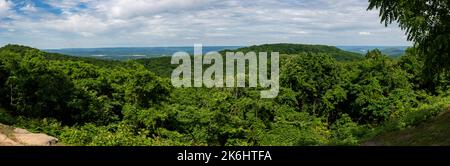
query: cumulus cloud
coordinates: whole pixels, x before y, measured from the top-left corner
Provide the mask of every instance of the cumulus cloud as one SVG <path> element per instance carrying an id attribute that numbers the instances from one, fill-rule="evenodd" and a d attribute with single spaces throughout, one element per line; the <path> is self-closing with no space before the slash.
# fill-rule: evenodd
<path id="1" fill-rule="evenodd" d="M 146 16 L 158 13 L 165 12 L 172 12 L 179 13 L 187 9 L 191 9 L 204 6 L 209 4 L 213 2 L 212 0 L 181 0 L 183 1 L 177 0 L 137 0 L 133 1 L 127 0 L 112 0 L 108 1 L 103 1 L 94 5 L 94 8 L 100 12 L 106 13 L 111 18 L 127 18 L 141 16 Z"/>
<path id="2" fill-rule="evenodd" d="M 108 29 L 109 24 L 113 24 L 108 22 L 104 22 L 98 18 L 92 16 L 75 14 L 76 15 L 71 15 L 63 19 L 58 19 L 46 21 L 44 21 L 44 26 L 53 29 L 64 32 L 71 32 L 78 33 L 84 36 L 92 36 L 96 33 L 102 32 Z M 92 34 L 90 35 L 85 35 L 87 34 Z"/>
<path id="3" fill-rule="evenodd" d="M 397 26 L 386 28 L 379 23 L 378 12 L 365 10 L 368 4 L 367 0 L 300 0 L 296 1 L 288 0 L 254 0 L 250 1 L 230 0 L 225 1 L 215 0 L 75 0 L 43 0 L 44 5 L 35 3 L 36 1 L 28 0 L 30 9 L 36 8 L 40 11 L 30 16 L 16 12 L 13 19 L 7 23 L 9 28 L 17 30 L 13 32 L 0 32 L 0 36 L 8 37 L 16 36 L 18 41 L 33 43 L 38 47 L 86 47 L 109 46 L 190 45 L 194 43 L 203 43 L 207 45 L 242 45 L 283 42 L 324 44 L 333 45 L 403 45 L 410 44 L 403 38 L 404 34 Z M 8 1 L 0 0 L 0 17 L 5 7 L 9 11 L 11 7 Z M 39 42 L 45 37 L 52 39 L 56 43 L 44 42 Z M 41 33 L 32 33 L 27 36 L 23 35 L 31 30 Z"/>
<path id="4" fill-rule="evenodd" d="M 0 0 L 0 18 L 6 17 L 9 13 L 10 7 L 11 7 L 11 3 L 8 1 L 4 0 Z"/>

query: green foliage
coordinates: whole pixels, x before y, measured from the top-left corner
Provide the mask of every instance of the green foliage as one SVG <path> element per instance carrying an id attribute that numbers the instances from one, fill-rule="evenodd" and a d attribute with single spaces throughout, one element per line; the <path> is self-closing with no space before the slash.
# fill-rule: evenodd
<path id="1" fill-rule="evenodd" d="M 263 52 L 278 52 L 281 54 L 286 54 L 291 55 L 295 54 L 310 53 L 321 54 L 319 53 L 328 54 L 337 60 L 342 61 L 350 61 L 359 60 L 363 58 L 360 54 L 351 52 L 344 51 L 336 47 L 323 45 L 315 45 L 295 44 L 281 43 L 279 44 L 270 44 L 258 45 L 247 47 L 240 48 L 235 50 L 225 50 L 220 52 L 224 55 L 226 51 L 238 52 L 242 52 L 246 53 L 252 51 L 256 53 Z"/>
<path id="2" fill-rule="evenodd" d="M 0 111 L 0 122 L 25 128 L 38 132 L 45 132 L 60 139 L 63 143 L 73 145 L 106 146 L 174 145 L 229 146 L 278 145 L 287 146 L 310 145 L 356 145 L 366 138 L 391 129 L 401 129 L 421 123 L 440 112 L 434 104 L 439 103 L 441 108 L 450 102 L 431 95 L 424 88 L 426 84 L 420 78 L 422 62 L 413 48 L 408 50 L 407 54 L 398 60 L 391 59 L 376 50 L 369 52 L 364 59 L 348 62 L 339 61 L 330 53 L 320 53 L 320 50 L 334 49 L 311 46 L 297 46 L 310 51 L 291 55 L 282 55 L 280 61 L 280 95 L 274 99 L 260 99 L 261 88 L 172 88 L 167 77 L 171 70 L 166 58 L 120 62 L 78 59 L 61 55 L 53 55 L 34 49 L 21 46 L 9 45 L 0 49 L 0 104 L 8 111 Z M 442 78 L 438 95 L 447 95 L 447 82 Z M 280 49 L 289 49 L 284 45 L 280 45 Z M 311 53 L 317 48 L 319 53 Z"/>
<path id="3" fill-rule="evenodd" d="M 387 146 L 442 146 L 440 145 L 448 146 L 449 144 L 448 139 L 449 135 L 448 131 L 449 127 L 448 123 L 450 118 L 448 103 L 450 102 L 448 95 L 443 97 L 433 97 L 427 102 L 417 108 L 410 110 L 400 117 L 392 119 L 385 124 L 379 127 L 372 133 L 372 138 L 364 144 L 371 144 Z"/>
<path id="4" fill-rule="evenodd" d="M 357 75 L 353 75 L 352 83 L 348 86 L 349 91 L 348 98 L 350 101 L 345 104 L 343 109 L 348 110 L 349 115 L 357 120 L 364 123 L 371 122 L 379 123 L 384 121 L 387 119 L 399 109 L 407 109 L 413 107 L 416 99 L 409 82 L 406 72 L 402 70 L 398 66 L 394 61 L 383 55 L 381 55 L 379 51 L 368 52 L 367 58 L 363 61 L 357 62 L 353 64 L 356 69 Z"/>
<path id="5" fill-rule="evenodd" d="M 5 110 L 2 108 L 0 108 L 0 123 L 8 125 L 14 124 L 15 122 L 15 117 L 11 115 Z"/>
<path id="6" fill-rule="evenodd" d="M 225 55 L 226 51 L 237 52 L 242 52 L 246 53 L 252 51 L 257 53 L 262 52 L 278 52 L 281 54 L 295 55 L 298 54 L 313 54 L 311 55 L 320 54 L 325 54 L 329 55 L 335 59 L 339 61 L 355 61 L 360 60 L 364 57 L 357 53 L 350 52 L 344 51 L 338 48 L 330 46 L 320 45 L 314 45 L 292 44 L 264 44 L 266 45 L 253 46 L 240 48 L 235 50 L 228 50 L 220 51 L 221 55 Z M 138 59 L 134 61 L 142 64 L 149 70 L 153 72 L 159 76 L 168 78 L 171 76 L 171 72 L 179 65 L 171 65 L 171 57 L 166 56 L 166 57 L 149 58 L 143 59 Z"/>
<path id="7" fill-rule="evenodd" d="M 422 78 L 423 74 L 422 75 L 423 67 L 423 61 L 421 57 L 419 57 L 417 53 L 415 48 L 409 48 L 408 50 L 407 48 L 405 55 L 401 57 L 399 61 L 399 65 L 401 69 L 408 73 L 408 77 L 410 82 L 415 86 L 414 88 L 418 89 L 422 88 L 425 84 L 425 83 Z"/>
<path id="8" fill-rule="evenodd" d="M 331 128 L 332 130 L 332 144 L 337 145 L 357 145 L 359 142 L 359 137 L 358 139 L 355 133 L 362 128 L 356 123 L 352 121 L 351 117 L 346 114 L 343 115 L 333 124 Z"/>
<path id="9" fill-rule="evenodd" d="M 448 97 L 435 97 L 427 100 L 430 100 L 425 102 L 424 103 L 417 107 L 409 110 L 404 110 L 407 112 L 402 113 L 388 121 L 385 125 L 384 128 L 385 131 L 393 131 L 400 130 L 405 128 L 412 127 L 416 126 L 434 117 L 440 113 L 441 113 L 448 110 L 450 101 Z"/>
<path id="10" fill-rule="evenodd" d="M 17 61 L 14 59 L 10 61 L 6 62 L 6 66 L 12 67 L 11 74 L 4 85 L 8 87 L 9 93 L 8 95 L 10 106 L 15 108 L 17 114 L 20 114 L 32 117 L 59 117 L 64 119 L 66 115 L 63 111 L 67 109 L 65 102 L 70 101 L 71 93 L 73 90 L 73 85 L 68 78 L 58 71 L 49 68 L 49 62 L 44 60 L 42 56 L 39 52 L 29 51 L 24 54 L 23 58 Z"/>
<path id="11" fill-rule="evenodd" d="M 137 62 L 142 64 L 149 70 L 153 72 L 159 76 L 169 78 L 171 77 L 171 74 L 174 69 L 178 67 L 178 65 L 171 65 L 171 57 L 158 57 L 156 58 L 151 58 L 134 60 Z"/>
<path id="12" fill-rule="evenodd" d="M 96 126 L 91 124 L 87 124 L 79 128 L 66 128 L 60 136 L 60 138 L 63 142 L 74 145 L 100 146 L 125 146 L 152 145 L 152 140 L 146 138 L 145 135 L 146 131 L 142 131 L 135 133 L 130 126 L 122 124 L 105 126 Z"/>
<path id="13" fill-rule="evenodd" d="M 392 23 L 397 22 L 401 28 L 405 30 L 409 40 L 414 41 L 418 49 L 417 52 L 419 55 L 424 57 L 424 68 L 426 73 L 425 78 L 435 78 L 440 76 L 438 75 L 450 69 L 448 64 L 450 61 L 450 4 L 448 0 L 398 0 L 394 1 L 390 0 L 369 0 L 369 10 L 378 9 L 380 10 L 381 21 L 387 25 Z"/>
<path id="14" fill-rule="evenodd" d="M 25 47 L 9 45 L 0 50 L 0 62 L 3 75 L 7 78 L 1 78 L 3 85 L 1 91 L 4 95 L 1 99 L 3 105 L 11 110 L 13 114 L 32 118 L 44 118 L 48 117 L 55 118 L 67 124 L 94 122 L 100 124 L 107 124 L 111 122 L 120 120 L 122 105 L 126 103 L 131 103 L 143 107 L 148 107 L 153 103 L 162 102 L 169 92 L 169 84 L 167 80 L 157 77 L 142 66 L 136 63 L 129 63 L 127 68 L 119 66 L 112 68 L 106 68 L 93 65 L 80 61 L 59 61 L 49 60 L 44 57 L 45 53 L 35 49 L 29 49 Z"/>
<path id="15" fill-rule="evenodd" d="M 71 56 L 55 53 L 41 52 L 41 54 L 46 58 L 44 59 L 55 61 L 79 61 L 98 66 L 105 67 L 110 67 L 121 66 L 125 67 L 122 62 L 118 61 L 108 60 L 102 60 L 93 58 L 79 57 Z M 14 53 L 19 55 L 23 55 L 28 51 L 40 52 L 40 50 L 26 46 L 16 45 L 15 45 L 10 44 L 5 46 L 0 49 L 0 52 L 7 52 Z"/>
<path id="16" fill-rule="evenodd" d="M 275 119 L 275 123 L 272 125 L 270 130 L 260 136 L 261 141 L 261 145 L 289 146 L 298 145 L 325 145 L 329 144 L 330 132 L 327 124 L 323 119 L 312 116 L 307 113 L 303 112 L 298 112 L 291 109 L 281 109 L 277 111 L 277 116 Z"/>
<path id="17" fill-rule="evenodd" d="M 282 60 L 280 63 L 283 64 L 280 70 L 282 71 L 280 76 L 281 86 L 291 89 L 294 91 L 297 104 L 295 106 L 300 111 L 306 111 L 312 114 L 320 116 L 333 116 L 337 115 L 336 111 L 336 107 L 338 104 L 346 99 L 347 92 L 343 88 L 343 87 L 347 80 L 343 74 L 344 70 L 342 66 L 329 56 L 324 54 L 302 54 L 298 55 L 294 55 Z"/>

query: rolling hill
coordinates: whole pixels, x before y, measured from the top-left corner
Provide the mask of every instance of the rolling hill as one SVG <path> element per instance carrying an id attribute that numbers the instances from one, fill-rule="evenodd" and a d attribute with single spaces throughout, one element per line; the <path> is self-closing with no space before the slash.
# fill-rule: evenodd
<path id="1" fill-rule="evenodd" d="M 0 52 L 4 52 L 9 51 L 23 55 L 31 51 L 38 51 L 44 55 L 48 60 L 53 60 L 74 61 L 82 61 L 87 63 L 96 65 L 101 66 L 115 66 L 123 64 L 123 62 L 116 60 L 105 60 L 89 57 L 84 57 L 72 56 L 64 54 L 58 53 L 54 53 L 43 51 L 41 51 L 38 49 L 26 46 L 10 44 L 0 48 Z"/>
<path id="2" fill-rule="evenodd" d="M 312 53 L 323 53 L 328 54 L 340 61 L 350 61 L 362 59 L 362 54 L 346 51 L 333 46 L 319 45 L 296 44 L 281 43 L 277 44 L 270 44 L 258 45 L 247 47 L 240 48 L 233 50 L 225 50 L 221 52 L 231 51 L 239 52 L 244 52 L 244 53 L 252 51 L 255 52 L 278 52 L 281 54 L 287 54 Z"/>
<path id="3" fill-rule="evenodd" d="M 336 46 L 339 48 L 346 51 L 362 54 L 365 54 L 369 51 L 376 49 L 380 50 L 381 52 L 382 53 L 389 56 L 393 58 L 397 58 L 403 55 L 408 47 L 409 46 Z"/>
<path id="4" fill-rule="evenodd" d="M 256 52 L 278 52 L 281 54 L 286 54 L 293 55 L 303 53 L 321 53 L 330 55 L 339 61 L 353 61 L 362 59 L 363 57 L 361 54 L 344 51 L 338 48 L 332 46 L 318 45 L 292 44 L 266 44 L 262 45 L 254 46 L 240 48 L 233 50 L 224 50 L 219 52 L 224 56 L 226 51 L 237 52 L 242 52 L 246 53 L 251 51 Z M 159 76 L 170 77 L 171 72 L 179 65 L 170 65 L 171 57 L 165 57 L 161 57 L 141 59 L 134 60 L 146 66 L 150 70 L 154 72 Z"/>

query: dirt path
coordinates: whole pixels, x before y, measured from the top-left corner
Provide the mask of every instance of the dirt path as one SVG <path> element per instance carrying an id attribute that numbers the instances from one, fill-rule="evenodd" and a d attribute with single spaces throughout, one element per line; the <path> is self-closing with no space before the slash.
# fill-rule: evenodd
<path id="1" fill-rule="evenodd" d="M 32 133 L 24 129 L 11 127 L 12 126 L 8 126 L 1 124 L 0 125 L 0 146 L 50 146 L 55 145 L 58 141 L 58 139 L 47 135 L 46 134 L 36 133 Z"/>

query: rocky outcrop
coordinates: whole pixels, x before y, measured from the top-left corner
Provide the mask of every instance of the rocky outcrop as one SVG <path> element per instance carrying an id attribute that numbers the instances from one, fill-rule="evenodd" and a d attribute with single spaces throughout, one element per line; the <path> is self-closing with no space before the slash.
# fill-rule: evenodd
<path id="1" fill-rule="evenodd" d="M 4 134 L 0 133 L 0 146 L 16 146 L 20 145 L 20 144 L 11 139 L 7 136 Z"/>
<path id="2" fill-rule="evenodd" d="M 46 134 L 36 133 L 32 133 L 24 129 L 19 128 L 15 128 L 0 124 L 0 146 L 51 146 L 55 145 L 58 141 L 58 139 L 47 135 Z"/>

